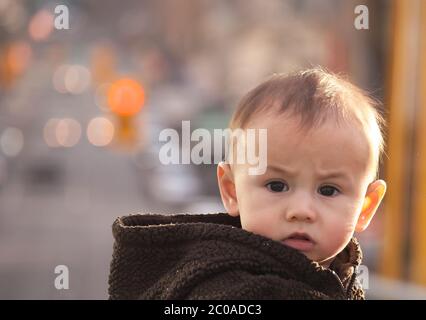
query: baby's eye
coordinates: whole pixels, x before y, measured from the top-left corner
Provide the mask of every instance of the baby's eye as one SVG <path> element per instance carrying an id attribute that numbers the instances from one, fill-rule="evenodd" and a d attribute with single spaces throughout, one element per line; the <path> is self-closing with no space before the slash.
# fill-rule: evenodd
<path id="1" fill-rule="evenodd" d="M 286 191 L 288 190 L 288 186 L 284 183 L 280 181 L 272 181 L 266 184 L 267 189 L 273 192 L 280 192 L 284 191 L 284 188 L 286 188 L 285 192 Z"/>
<path id="2" fill-rule="evenodd" d="M 319 191 L 321 192 L 319 193 L 325 196 L 330 197 L 338 194 L 339 192 L 340 191 L 336 188 L 332 186 L 322 186 L 324 187 L 320 187 Z M 335 192 L 337 193 L 334 193 Z"/>

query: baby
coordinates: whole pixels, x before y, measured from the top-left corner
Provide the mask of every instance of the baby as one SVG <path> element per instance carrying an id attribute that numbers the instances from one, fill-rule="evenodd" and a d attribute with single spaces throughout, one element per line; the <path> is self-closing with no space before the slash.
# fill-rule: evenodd
<path id="1" fill-rule="evenodd" d="M 217 173 L 222 202 L 230 216 L 240 216 L 243 229 L 283 243 L 298 250 L 324 267 L 329 267 L 334 257 L 347 246 L 355 231 L 360 232 L 366 229 L 373 217 L 386 191 L 386 182 L 376 179 L 383 142 L 381 131 L 383 120 L 374 107 L 374 103 L 357 88 L 345 81 L 320 69 L 314 69 L 287 76 L 276 76 L 258 86 L 244 97 L 231 120 L 230 129 L 242 128 L 267 129 L 267 169 L 264 175 L 248 175 L 248 164 L 219 163 Z"/>
<path id="2" fill-rule="evenodd" d="M 383 146 L 382 130 L 384 122 L 371 99 L 349 82 L 319 68 L 287 75 L 277 75 L 253 89 L 242 99 L 231 120 L 230 129 L 267 129 L 267 170 L 259 174 L 250 174 L 250 164 L 234 161 L 235 152 L 226 162 L 218 163 L 217 176 L 221 197 L 227 213 L 162 215 L 156 214 L 137 214 L 118 218 L 113 225 L 115 243 L 109 281 L 110 299 L 364 299 L 364 292 L 356 277 L 362 257 L 361 248 L 352 234 L 366 230 L 385 194 L 387 183 L 377 178 Z M 243 148 L 250 147 L 247 140 Z"/>

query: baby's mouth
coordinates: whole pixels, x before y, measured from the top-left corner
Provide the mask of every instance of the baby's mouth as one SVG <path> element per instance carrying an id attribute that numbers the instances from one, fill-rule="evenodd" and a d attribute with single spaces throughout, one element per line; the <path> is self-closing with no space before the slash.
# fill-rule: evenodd
<path id="1" fill-rule="evenodd" d="M 283 244 L 291 247 L 297 250 L 302 251 L 311 251 L 315 243 L 313 240 L 308 234 L 304 233 L 293 233 L 282 241 Z"/>

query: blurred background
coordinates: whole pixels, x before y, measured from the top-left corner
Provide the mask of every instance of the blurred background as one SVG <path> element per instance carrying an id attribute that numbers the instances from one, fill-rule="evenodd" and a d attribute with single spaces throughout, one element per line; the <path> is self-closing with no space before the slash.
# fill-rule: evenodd
<path id="1" fill-rule="evenodd" d="M 381 175 L 388 183 L 388 193 L 371 227 L 359 237 L 364 250 L 364 262 L 369 272 L 367 299 L 426 299 L 426 164 L 426 0 L 267 0 L 216 0 L 159 0 L 67 0 L 0 0 L 0 299 L 107 299 L 108 276 L 113 244 L 111 225 L 117 216 L 133 213 L 203 213 L 224 211 L 216 182 L 216 165 L 161 165 L 158 154 L 162 144 L 158 138 L 161 130 L 174 127 L 179 133 L 183 120 L 190 120 L 191 128 L 226 128 L 231 114 L 241 96 L 252 87 L 272 74 L 321 65 L 332 71 L 347 74 L 351 80 L 383 102 L 388 125 L 387 144 Z M 56 265 L 66 265 L 69 270 L 69 290 L 57 290 L 54 285 Z M 368 29 L 356 30 L 354 23 L 358 4 L 368 7 Z M 56 9 L 64 4 L 68 12 Z"/>

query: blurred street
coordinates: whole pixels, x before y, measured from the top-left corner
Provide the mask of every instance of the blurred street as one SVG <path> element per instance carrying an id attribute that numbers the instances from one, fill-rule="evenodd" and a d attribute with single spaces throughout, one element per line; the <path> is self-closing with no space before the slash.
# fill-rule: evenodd
<path id="1" fill-rule="evenodd" d="M 107 150 L 99 150 L 83 140 L 75 147 L 65 152 L 49 148 L 44 144 L 42 127 L 47 119 L 53 115 L 51 106 L 55 106 L 57 114 L 62 112 L 83 122 L 88 121 L 93 114 L 92 108 L 87 107 L 93 103 L 89 94 L 66 97 L 49 94 L 52 90 L 49 69 L 39 62 L 31 68 L 21 83 L 22 87 L 15 87 L 15 100 L 32 103 L 21 103 L 27 116 L 22 126 L 26 146 L 22 155 L 10 164 L 6 185 L 2 186 L 0 197 L 1 210 L 0 225 L 1 278 L 0 297 L 8 299 L 33 299 L 42 297 L 47 299 L 66 298 L 106 298 L 108 272 L 112 249 L 111 225 L 116 216 L 138 211 L 142 208 L 160 208 L 158 204 L 152 203 L 141 194 L 134 168 L 129 155 L 112 153 Z M 70 290 L 56 290 L 54 286 L 54 267 L 61 264 L 68 266 L 70 273 Z"/>

